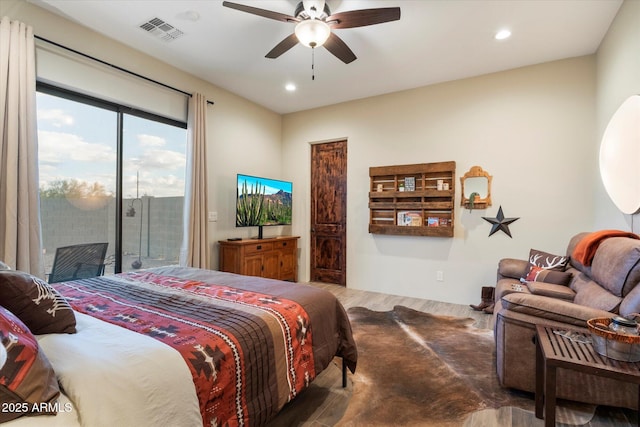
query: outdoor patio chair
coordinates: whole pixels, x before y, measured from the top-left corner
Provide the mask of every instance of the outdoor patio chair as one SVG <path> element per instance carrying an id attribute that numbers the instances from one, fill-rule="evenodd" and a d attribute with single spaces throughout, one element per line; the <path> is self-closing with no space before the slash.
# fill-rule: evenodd
<path id="1" fill-rule="evenodd" d="M 91 243 L 87 244 L 81 244 L 57 248 L 52 269 L 48 279 L 49 283 L 61 282 L 85 278 L 100 276 L 104 274 L 104 262 L 108 243 Z"/>

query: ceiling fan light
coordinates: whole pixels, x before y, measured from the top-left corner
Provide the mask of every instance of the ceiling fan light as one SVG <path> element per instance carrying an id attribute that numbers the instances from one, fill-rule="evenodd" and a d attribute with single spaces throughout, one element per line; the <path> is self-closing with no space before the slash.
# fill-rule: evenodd
<path id="1" fill-rule="evenodd" d="M 305 46 L 314 48 L 322 46 L 328 38 L 330 34 L 330 27 L 323 21 L 315 19 L 303 20 L 295 26 L 295 34 L 299 42 Z"/>

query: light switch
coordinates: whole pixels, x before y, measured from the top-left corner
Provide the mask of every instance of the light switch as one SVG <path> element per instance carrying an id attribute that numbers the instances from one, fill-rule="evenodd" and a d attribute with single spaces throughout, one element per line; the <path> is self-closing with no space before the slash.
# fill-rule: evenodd
<path id="1" fill-rule="evenodd" d="M 209 222 L 217 222 L 218 218 L 218 213 L 216 212 L 208 212 L 208 218 Z"/>

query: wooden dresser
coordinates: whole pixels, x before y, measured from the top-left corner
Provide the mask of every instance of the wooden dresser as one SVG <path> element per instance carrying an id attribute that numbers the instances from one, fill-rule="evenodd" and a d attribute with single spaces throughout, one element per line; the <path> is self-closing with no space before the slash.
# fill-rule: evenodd
<path id="1" fill-rule="evenodd" d="M 232 273 L 291 281 L 297 281 L 297 241 L 300 236 L 284 236 L 275 238 L 232 240 L 225 240 L 219 241 L 220 246 L 219 257 L 220 270 Z"/>

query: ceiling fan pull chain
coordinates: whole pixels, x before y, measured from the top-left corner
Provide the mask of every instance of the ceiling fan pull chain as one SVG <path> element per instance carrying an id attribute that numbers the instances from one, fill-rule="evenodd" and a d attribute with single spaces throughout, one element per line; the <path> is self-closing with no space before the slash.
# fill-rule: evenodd
<path id="1" fill-rule="evenodd" d="M 316 80 L 315 79 L 315 54 L 314 56 L 315 51 L 315 47 L 312 47 L 312 81 Z"/>

